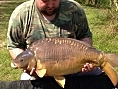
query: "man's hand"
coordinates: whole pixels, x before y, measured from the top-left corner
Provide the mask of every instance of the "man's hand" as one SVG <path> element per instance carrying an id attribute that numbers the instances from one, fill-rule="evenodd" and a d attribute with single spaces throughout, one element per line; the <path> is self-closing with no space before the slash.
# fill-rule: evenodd
<path id="1" fill-rule="evenodd" d="M 82 69 L 82 72 L 88 72 L 94 69 L 93 65 L 89 63 L 86 63 Z"/>
<path id="2" fill-rule="evenodd" d="M 30 75 L 36 75 L 35 68 L 31 68 L 33 69 L 31 71 L 25 70 L 23 70 L 24 72 L 29 74 Z"/>

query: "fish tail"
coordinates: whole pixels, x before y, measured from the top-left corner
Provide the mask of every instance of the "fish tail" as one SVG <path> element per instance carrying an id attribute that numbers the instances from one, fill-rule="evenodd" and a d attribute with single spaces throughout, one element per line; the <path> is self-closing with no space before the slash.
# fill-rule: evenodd
<path id="1" fill-rule="evenodd" d="M 102 64 L 102 68 L 103 70 L 107 75 L 115 87 L 117 85 L 118 81 L 118 76 L 114 69 L 108 62 L 105 62 Z"/>
<path id="2" fill-rule="evenodd" d="M 108 53 L 105 54 L 108 62 L 114 67 L 118 67 L 118 54 Z"/>

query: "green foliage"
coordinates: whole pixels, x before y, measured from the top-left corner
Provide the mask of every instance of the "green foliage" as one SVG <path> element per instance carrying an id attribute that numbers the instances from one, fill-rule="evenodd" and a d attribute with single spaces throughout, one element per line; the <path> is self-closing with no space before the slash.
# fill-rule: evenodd
<path id="1" fill-rule="evenodd" d="M 111 8 L 112 7 L 114 3 L 113 4 L 113 0 L 76 0 L 77 2 L 87 5 L 97 7 L 107 8 Z"/>
<path id="2" fill-rule="evenodd" d="M 83 7 L 85 10 L 88 20 L 88 22 L 90 26 L 90 28 L 93 34 L 93 46 L 97 47 L 96 48 L 105 52 L 111 52 L 118 53 L 118 41 L 117 43 L 118 37 L 118 12 L 117 12 L 113 9 L 107 9 L 92 7 L 87 6 L 83 6 Z M 10 63 L 11 59 L 8 52 L 6 48 L 6 36 L 8 24 L 9 18 L 11 14 L 15 7 L 21 3 L 22 2 L 28 0 L 9 0 L 8 2 L 0 3 L 0 34 L 0 72 L 0 80 L 18 80 L 22 71 L 23 70 L 17 69 L 15 69 L 11 68 Z M 106 1 L 108 0 L 104 0 L 102 1 Z"/>

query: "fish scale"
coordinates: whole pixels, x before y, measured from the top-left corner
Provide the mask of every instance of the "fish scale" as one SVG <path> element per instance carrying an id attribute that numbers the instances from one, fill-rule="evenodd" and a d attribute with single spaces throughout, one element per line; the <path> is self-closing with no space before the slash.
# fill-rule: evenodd
<path id="1" fill-rule="evenodd" d="M 53 48 L 50 48 L 50 47 L 46 47 L 43 49 L 44 51 L 43 51 L 44 53 L 43 54 L 45 54 L 45 57 L 51 56 L 50 55 L 56 55 L 56 56 L 52 56 L 55 57 L 59 59 L 63 54 L 71 54 L 69 53 L 69 50 L 71 50 L 71 53 L 73 53 L 74 50 L 72 50 L 73 48 L 70 47 L 70 48 L 68 48 L 64 46 L 65 47 L 61 46 L 61 44 L 56 44 L 56 45 L 53 45 Z M 46 49 L 50 49 L 50 51 Z M 42 44 L 39 44 L 39 45 L 42 45 Z M 63 51 L 65 52 L 63 53 Z M 58 57 L 56 57 L 57 55 Z M 49 44 L 49 43 L 46 43 Z M 46 55 L 49 54 L 49 55 Z M 68 50 L 68 49 L 70 49 Z M 42 56 L 43 57 L 43 55 Z M 62 45 L 63 45 L 63 44 Z M 38 51 L 37 51 L 38 52 Z M 61 51 L 62 51 L 62 52 Z M 49 52 L 49 53 L 48 53 Z M 58 55 L 57 54 L 58 54 Z M 55 58 L 54 58 L 55 59 Z"/>
<path id="2" fill-rule="evenodd" d="M 39 47 L 42 48 L 43 52 L 39 56 L 40 50 L 39 50 L 36 53 L 41 61 L 42 63 L 41 64 L 43 65 L 44 63 L 46 67 L 46 64 L 45 63 L 47 63 L 48 59 L 50 62 L 48 62 L 51 65 L 47 66 L 47 72 L 48 72 L 48 70 L 50 69 L 50 66 L 51 66 L 52 70 L 53 70 L 52 66 L 55 68 L 55 70 L 57 69 L 61 69 L 62 68 L 61 72 L 62 71 L 62 73 L 60 73 L 60 74 L 59 73 L 60 71 L 55 71 L 55 74 L 53 73 L 53 75 L 59 74 L 59 75 L 63 73 L 63 74 L 65 74 L 65 72 L 62 71 L 62 70 L 65 70 L 66 69 L 66 71 L 68 71 L 68 69 L 70 70 L 71 69 L 71 70 L 75 70 L 74 68 L 79 67 L 78 70 L 76 70 L 75 72 L 72 73 L 76 73 L 78 70 L 81 70 L 81 69 L 79 69 L 79 68 L 81 68 L 82 65 L 81 66 L 80 65 L 78 66 L 78 65 L 75 65 L 75 61 L 77 63 L 77 62 L 80 62 L 80 60 L 76 60 L 77 58 L 78 57 L 78 59 L 80 58 L 80 59 L 85 56 L 82 55 L 79 58 L 77 54 L 81 53 L 81 54 L 84 54 L 82 53 L 83 50 L 79 50 L 79 49 L 84 49 L 85 50 L 88 48 L 86 46 L 84 46 L 85 44 L 75 43 L 76 41 L 73 41 L 73 40 L 68 40 L 67 38 L 66 40 L 63 40 L 60 38 L 59 39 L 50 39 L 50 38 L 47 38 L 47 39 L 42 41 L 42 42 L 39 42 L 38 47 L 41 45 L 42 45 L 43 47 Z M 71 61 L 72 63 L 67 63 L 70 64 L 67 66 L 67 65 L 65 65 L 66 62 L 64 62 L 64 59 L 65 61 L 68 60 L 68 61 L 71 60 L 72 57 L 73 57 L 73 62 Z M 79 46 L 80 48 L 78 48 L 78 47 L 76 48 L 76 46 L 73 46 L 74 44 L 77 44 L 77 46 L 79 45 L 81 45 Z M 49 55 L 47 55 L 48 54 L 48 50 L 50 49 L 50 52 Z M 69 74 L 68 72 L 66 72 L 66 74 Z M 52 48 L 49 47 L 54 46 Z M 59 66 L 55 66 L 59 64 Z M 83 63 L 83 66 L 85 63 Z M 85 53 L 84 55 L 87 54 Z M 47 45 L 49 45 L 48 47 Z M 63 47 L 65 48 L 63 49 Z M 52 60 L 51 62 L 50 60 Z M 54 60 L 56 60 L 55 62 Z M 91 55 L 89 54 L 89 55 Z M 87 57 L 89 57 L 87 56 Z M 59 61 L 57 62 L 57 61 Z M 47 65 L 49 65 L 47 64 Z M 56 64 L 54 65 L 54 64 Z M 75 66 L 77 66 L 75 67 Z M 58 67 L 56 68 L 56 67 Z M 63 68 L 65 68 L 63 69 Z M 43 46 L 44 45 L 44 46 Z M 98 56 L 98 55 L 97 55 Z M 95 56 L 96 57 L 96 56 Z M 75 59 L 75 60 L 74 60 Z M 51 70 L 50 70 L 51 71 Z M 50 75 L 50 74 L 49 75 Z"/>
<path id="3" fill-rule="evenodd" d="M 13 60 L 14 65 L 15 65 L 20 68 L 22 67 L 22 69 L 24 64 L 27 70 L 31 71 L 31 69 L 35 68 L 36 70 L 36 72 L 39 77 L 43 77 L 45 74 L 49 76 L 53 76 L 58 83 L 63 87 L 64 87 L 65 83 L 65 79 L 63 75 L 71 74 L 75 73 L 80 72 L 85 63 L 90 63 L 94 65 L 92 66 L 97 66 L 101 68 L 108 76 L 114 85 L 116 85 L 118 81 L 117 74 L 114 70 L 111 64 L 114 65 L 114 64 L 118 66 L 118 62 L 116 62 L 118 59 L 118 55 L 116 54 L 109 53 L 105 53 L 96 49 L 88 44 L 78 40 L 70 38 L 46 38 L 37 41 L 31 44 L 28 49 L 17 56 L 16 59 Z M 25 56 L 22 55 L 27 55 Z M 21 61 L 22 60 L 24 61 Z"/>

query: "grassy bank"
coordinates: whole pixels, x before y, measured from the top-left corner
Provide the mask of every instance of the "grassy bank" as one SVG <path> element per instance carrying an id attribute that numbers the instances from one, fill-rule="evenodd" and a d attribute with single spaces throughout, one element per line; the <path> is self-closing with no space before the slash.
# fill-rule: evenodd
<path id="1" fill-rule="evenodd" d="M 18 1 L 14 0 L 0 0 L 0 72 L 1 70 L 0 75 L 0 80 L 18 80 L 20 76 L 21 72 L 21 70 L 17 70 L 13 69 L 10 67 L 10 63 L 11 59 L 6 48 L 6 36 L 7 32 L 8 24 L 9 19 L 12 12 L 15 8 L 15 7 L 24 1 L 27 1 L 25 0 L 16 0 Z"/>
<path id="2" fill-rule="evenodd" d="M 92 7 L 84 6 L 83 6 L 85 10 L 88 20 L 91 30 L 93 34 L 93 45 L 97 48 L 103 51 L 107 52 L 111 52 L 118 53 L 118 41 L 117 43 L 118 37 L 118 27 L 113 25 L 118 22 L 117 20 L 115 20 L 117 17 L 118 15 L 113 15 L 110 10 L 108 12 L 108 9 L 100 9 Z M 8 25 L 8 21 L 11 14 L 15 7 L 24 1 L 28 1 L 26 0 L 10 0 L 8 1 L 6 0 L 3 2 L 0 1 L 0 72 L 0 80 L 18 80 L 20 76 L 21 72 L 21 70 L 17 70 L 13 69 L 10 67 L 10 63 L 11 59 L 6 48 L 6 34 Z M 115 19 L 113 19 L 114 17 Z"/>

